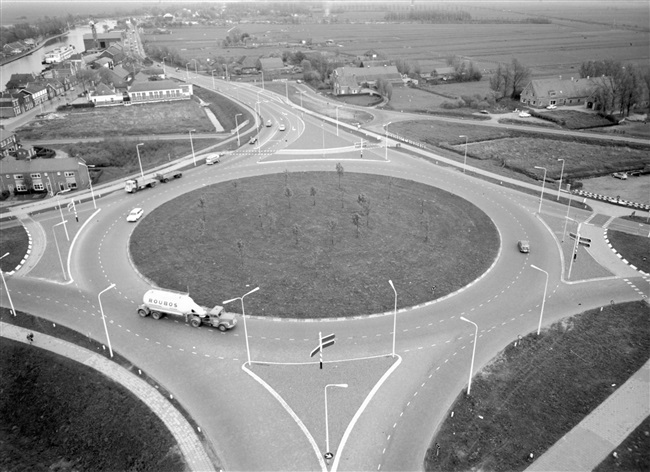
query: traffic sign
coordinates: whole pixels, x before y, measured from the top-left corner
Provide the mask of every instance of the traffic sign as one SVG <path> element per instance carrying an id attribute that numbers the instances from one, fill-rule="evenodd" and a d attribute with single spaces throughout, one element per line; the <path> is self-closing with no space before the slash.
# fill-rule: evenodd
<path id="1" fill-rule="evenodd" d="M 312 357 L 316 354 L 322 351 L 322 349 L 323 349 L 332 345 L 335 343 L 335 334 L 331 334 L 320 338 L 320 342 L 318 346 L 311 352 L 310 357 Z"/>
<path id="2" fill-rule="evenodd" d="M 593 241 L 589 238 L 582 236 L 580 236 L 579 240 L 579 244 L 590 246 L 587 245 Z M 576 239 L 576 234 L 570 232 L 570 236 L 572 239 Z"/>

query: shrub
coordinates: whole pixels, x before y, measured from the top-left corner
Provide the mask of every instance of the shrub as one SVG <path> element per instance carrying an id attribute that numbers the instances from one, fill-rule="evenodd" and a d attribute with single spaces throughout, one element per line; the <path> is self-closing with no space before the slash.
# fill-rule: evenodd
<path id="1" fill-rule="evenodd" d="M 10 194 L 9 190 L 5 190 L 7 189 L 3 190 L 0 193 L 0 201 L 3 201 L 9 198 Z"/>

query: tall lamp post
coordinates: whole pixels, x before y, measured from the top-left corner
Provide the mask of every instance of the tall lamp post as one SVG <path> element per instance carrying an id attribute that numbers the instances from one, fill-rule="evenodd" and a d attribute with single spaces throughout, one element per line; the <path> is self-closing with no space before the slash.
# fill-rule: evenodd
<path id="1" fill-rule="evenodd" d="M 187 63 L 186 64 L 186 80 L 189 80 L 189 71 L 188 67 L 189 63 L 191 63 L 191 61 Z"/>
<path id="2" fill-rule="evenodd" d="M 567 212 L 565 218 L 565 223 L 563 233 L 563 237 L 561 242 L 563 243 L 565 238 L 567 225 L 568 223 L 570 209 L 571 205 L 572 198 L 572 194 L 573 193 L 569 192 L 569 200 L 567 204 Z"/>
<path id="3" fill-rule="evenodd" d="M 143 144 L 145 143 L 140 143 L 136 145 L 136 149 L 139 165 L 141 171 L 141 175 L 144 180 L 144 175 L 143 170 L 140 153 L 139 150 L 139 146 L 145 145 Z"/>
<path id="4" fill-rule="evenodd" d="M 541 210 L 544 192 L 547 169 L 544 167 L 538 166 L 534 166 L 534 168 L 544 170 L 543 180 L 541 192 L 539 205 L 538 214 L 541 215 Z"/>
<path id="5" fill-rule="evenodd" d="M 195 62 L 195 78 L 198 78 L 198 71 L 197 67 L 198 61 L 194 58 L 191 60 Z"/>
<path id="6" fill-rule="evenodd" d="M 549 275 L 548 272 L 536 266 L 531 264 L 531 267 L 535 269 L 544 273 L 546 277 L 545 286 L 544 292 L 539 321 L 538 325 L 537 334 L 539 336 L 541 329 L 542 320 L 543 316 L 546 296 L 547 292 L 548 282 Z"/>
<path id="7" fill-rule="evenodd" d="M 238 116 L 242 116 L 243 114 L 240 113 L 235 115 L 236 124 L 236 128 L 238 145 L 238 146 L 242 145 L 240 143 L 240 135 L 239 131 L 238 120 L 237 121 Z"/>
<path id="8" fill-rule="evenodd" d="M 194 166 L 196 166 L 196 160 L 195 153 L 194 149 L 192 136 L 192 132 L 195 132 L 195 129 L 193 129 L 189 131 L 189 135 L 192 153 L 193 158 Z"/>
<path id="9" fill-rule="evenodd" d="M 265 90 L 265 86 L 264 73 L 262 69 L 261 73 L 262 77 L 262 86 L 263 90 Z"/>
<path id="10" fill-rule="evenodd" d="M 388 126 L 392 123 L 390 122 L 389 122 L 384 125 L 385 131 L 385 159 L 387 162 L 388 158 L 387 154 L 388 146 Z"/>
<path id="11" fill-rule="evenodd" d="M 163 71 L 163 75 L 167 76 L 166 75 L 165 60 L 168 56 L 166 56 L 162 58 Z"/>
<path id="12" fill-rule="evenodd" d="M 0 268 L 0 275 L 2 278 L 3 284 L 9 300 L 11 308 L 12 315 L 16 317 L 16 312 L 12 301 L 11 296 L 4 277 L 4 273 Z M 7 252 L 2 256 L 0 258 L 1 259 L 5 257 L 11 253 Z"/>
<path id="13" fill-rule="evenodd" d="M 85 167 L 86 167 L 88 175 L 90 191 L 91 191 L 91 195 L 93 203 L 94 209 L 97 209 L 94 193 L 92 184 L 92 180 L 89 172 L 89 168 L 95 166 L 90 166 L 86 163 L 84 159 L 79 157 L 79 159 L 84 162 L 79 163 Z"/>
<path id="14" fill-rule="evenodd" d="M 98 295 L 98 301 L 104 327 L 110 354 L 111 358 L 113 357 L 113 353 L 111 344 L 108 332 L 104 314 L 103 307 L 101 301 L 101 295 L 105 292 L 115 287 L 114 283 L 108 287 L 100 292 Z"/>
<path id="15" fill-rule="evenodd" d="M 215 83 L 214 74 L 215 70 L 212 70 L 211 72 L 212 80 L 213 90 L 216 90 Z"/>
<path id="16" fill-rule="evenodd" d="M 67 222 L 64 218 L 60 201 L 60 199 L 59 195 L 62 193 L 66 193 L 70 191 L 70 189 L 67 189 L 56 193 L 57 200 L 57 204 L 59 208 L 61 218 L 64 228 L 67 241 L 69 241 L 69 235 L 67 229 L 67 227 L 65 223 Z"/>
<path id="17" fill-rule="evenodd" d="M 582 223 L 574 219 L 569 217 L 564 217 L 568 220 L 574 221 L 577 225 L 577 229 L 576 234 L 574 245 L 571 255 L 568 277 L 570 280 L 572 269 L 573 263 L 577 255 L 577 251 L 580 238 L 580 231 Z"/>
<path id="18" fill-rule="evenodd" d="M 335 106 L 336 116 L 336 132 L 337 138 L 339 135 L 339 126 L 338 109 L 343 105 L 337 105 L 339 106 Z"/>
<path id="19" fill-rule="evenodd" d="M 392 357 L 395 357 L 395 349 L 396 334 L 396 330 L 397 308 L 396 310 L 397 302 L 397 293 L 393 283 L 392 280 L 389 280 L 389 283 L 394 292 L 394 317 L 393 330 L 392 351 Z"/>
<path id="20" fill-rule="evenodd" d="M 332 387 L 347 388 L 349 384 L 327 384 L 324 389 L 325 407 L 325 412 L 326 434 L 326 454 L 328 457 L 332 457 L 331 452 L 330 454 L 329 439 L 328 416 L 327 390 L 328 387 Z"/>
<path id="21" fill-rule="evenodd" d="M 558 161 L 562 161 L 561 173 L 560 178 L 558 190 L 557 200 L 555 201 L 559 201 L 561 191 L 561 187 L 562 183 L 563 173 L 565 161 L 564 159 L 558 159 Z"/>
<path id="22" fill-rule="evenodd" d="M 463 169 L 463 173 L 466 173 L 466 166 L 467 150 L 468 140 L 468 136 L 464 135 L 460 135 L 459 138 L 465 138 L 466 140 L 465 145 L 464 160 Z"/>
<path id="23" fill-rule="evenodd" d="M 56 236 L 55 227 L 63 224 L 65 228 L 65 226 L 66 220 L 62 221 L 64 222 L 58 223 L 52 226 L 52 230 L 55 241 L 55 244 L 60 262 L 64 280 L 68 281 L 67 280 L 67 278 L 65 270 L 60 251 L 57 238 Z"/>
<path id="24" fill-rule="evenodd" d="M 467 394 L 469 397 L 471 390 L 471 384 L 473 375 L 473 371 L 475 356 L 476 347 L 478 335 L 478 328 L 477 324 L 461 316 L 460 319 L 471 324 L 475 327 L 475 333 L 473 350 L 469 375 L 468 389 Z"/>
<path id="25" fill-rule="evenodd" d="M 242 312 L 242 316 L 244 323 L 245 334 L 246 344 L 247 358 L 247 362 L 250 367 L 251 361 L 249 344 L 247 332 L 246 318 L 245 316 L 244 297 L 253 293 L 259 290 L 259 287 L 257 287 L 243 295 L 242 296 L 227 300 L 223 302 L 224 305 L 232 302 L 237 300 L 241 300 Z"/>
<path id="26" fill-rule="evenodd" d="M 299 91 L 300 97 L 300 105 L 302 109 L 303 105 L 303 98 L 302 98 L 304 93 L 306 93 L 306 91 Z"/>

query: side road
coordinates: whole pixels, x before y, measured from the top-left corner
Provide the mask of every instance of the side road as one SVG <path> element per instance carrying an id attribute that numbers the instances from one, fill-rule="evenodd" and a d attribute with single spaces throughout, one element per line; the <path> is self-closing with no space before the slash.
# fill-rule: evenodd
<path id="1" fill-rule="evenodd" d="M 526 471 L 531 472 L 554 471 L 586 471 L 594 469 L 632 433 L 650 414 L 650 360 L 589 415 L 534 462 Z"/>
<path id="2" fill-rule="evenodd" d="M 44 349 L 69 358 L 95 369 L 129 390 L 159 417 L 172 434 L 177 442 L 187 464 L 191 471 L 216 471 L 214 467 L 193 428 L 187 421 L 160 392 L 146 382 L 114 362 L 112 362 L 100 355 L 71 343 L 42 333 L 37 333 L 33 339 L 33 345 L 38 348 Z M 27 343 L 27 336 L 31 331 L 20 327 L 0 322 L 0 336 L 20 342 Z"/>

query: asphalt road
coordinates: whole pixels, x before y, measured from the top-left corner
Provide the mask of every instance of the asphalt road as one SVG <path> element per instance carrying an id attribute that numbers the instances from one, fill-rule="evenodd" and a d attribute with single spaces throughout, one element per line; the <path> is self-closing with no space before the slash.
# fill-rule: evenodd
<path id="1" fill-rule="evenodd" d="M 359 138 L 342 127 L 336 137 L 333 127 L 283 104 L 283 100 L 269 93 L 252 91 L 249 85 L 219 83 L 222 90 L 238 88 L 237 96 L 253 109 L 260 106 L 263 122 L 272 117 L 274 126 L 260 128 L 257 145 L 242 144 L 242 150 L 215 166 L 200 166 L 185 172 L 184 178 L 130 195 L 118 190 L 100 197 L 99 210 L 76 239 L 68 262 L 74 282 L 63 284 L 57 269 L 38 279 L 19 273 L 7 281 L 17 308 L 74 328 L 102 341 L 105 337 L 96 294 L 115 283 L 115 288 L 101 295 L 113 348 L 148 372 L 179 400 L 210 438 L 226 470 L 326 470 L 322 455 L 326 452 L 323 385 L 344 381 L 336 372 L 346 364 L 349 388 L 329 390 L 330 449 L 336 453 L 331 470 L 420 470 L 428 443 L 455 398 L 467 384 L 473 343 L 477 340 L 475 372 L 510 342 L 538 327 L 546 276 L 530 264 L 548 271 L 548 295 L 544 309 L 543 326 L 569 315 L 616 301 L 640 299 L 624 277 L 613 277 L 574 284 L 563 282 L 563 262 L 556 238 L 536 215 L 538 198 L 466 176 L 454 168 L 440 166 L 432 159 L 414 158 L 393 149 L 369 149 L 362 160 L 355 152 L 341 151 L 346 171 L 375 173 L 409 179 L 446 189 L 473 202 L 493 219 L 501 234 L 501 251 L 492 268 L 482 278 L 455 295 L 397 313 L 396 358 L 391 358 L 394 314 L 306 323 L 260 319 L 248 312 L 247 327 L 253 371 L 269 381 L 266 386 L 244 369 L 247 356 L 242 319 L 236 329 L 225 334 L 211 328 L 194 329 L 177 320 L 140 318 L 135 311 L 150 283 L 140 276 L 127 255 L 129 237 L 134 227 L 124 220 L 131 207 L 142 206 L 146 214 L 164 202 L 202 186 L 256 175 L 307 170 L 334 170 L 333 160 L 326 157 L 322 146 L 351 149 Z M 336 333 L 337 343 L 326 351 L 326 363 L 322 373 L 308 354 L 318 343 L 318 332 Z M 369 356 L 392 360 L 399 363 L 373 394 L 376 371 L 368 368 Z M 50 212 L 34 216 L 47 238 L 47 251 L 52 252 L 51 227 L 59 222 Z M 516 251 L 516 240 L 527 238 L 535 250 L 526 256 Z M 563 214 L 566 207 L 544 201 L 544 212 Z M 254 287 L 242 287 L 242 293 L 215 295 L 215 303 L 241 295 Z M 474 340 L 474 326 L 460 319 L 461 315 L 478 324 L 478 337 Z M 91 202 L 79 205 L 85 216 L 91 214 Z M 201 77 L 195 80 L 210 88 L 212 79 Z M 278 131 L 279 122 L 286 123 L 287 131 Z M 252 296 L 264 296 L 264 286 Z M 587 212 L 575 216 L 585 220 Z"/>

